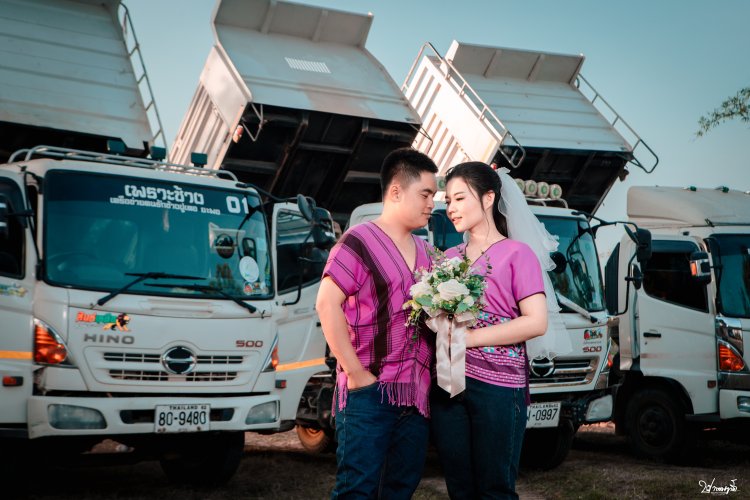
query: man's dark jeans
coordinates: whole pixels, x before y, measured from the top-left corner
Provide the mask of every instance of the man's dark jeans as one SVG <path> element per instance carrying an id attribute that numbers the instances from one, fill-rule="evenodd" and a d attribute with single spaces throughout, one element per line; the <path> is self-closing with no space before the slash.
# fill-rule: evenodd
<path id="1" fill-rule="evenodd" d="M 331 495 L 332 499 L 362 498 L 403 499 L 411 498 L 420 481 L 424 465 L 429 435 L 429 423 L 415 408 L 390 405 L 378 389 L 380 384 L 376 383 L 366 387 L 349 391 L 345 408 L 336 412 L 337 461 L 338 465 L 336 484 Z"/>
<path id="2" fill-rule="evenodd" d="M 466 377 L 466 391 L 451 399 L 448 393 L 434 385 L 431 396 L 432 430 L 434 441 L 437 446 L 449 494 L 452 500 L 518 498 L 515 492 L 515 483 L 527 417 L 526 390 L 497 386 Z"/>

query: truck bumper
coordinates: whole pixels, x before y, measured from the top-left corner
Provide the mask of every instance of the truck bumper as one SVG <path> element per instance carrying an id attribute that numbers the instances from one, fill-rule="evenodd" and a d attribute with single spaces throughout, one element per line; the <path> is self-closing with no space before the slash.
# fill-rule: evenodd
<path id="1" fill-rule="evenodd" d="M 54 436 L 108 436 L 155 433 L 154 415 L 156 406 L 163 405 L 210 405 L 209 431 L 244 431 L 277 429 L 280 424 L 279 398 L 274 395 L 253 395 L 220 398 L 210 397 L 122 397 L 104 398 L 31 396 L 28 401 L 28 431 L 30 439 Z M 63 413 L 71 416 L 62 421 L 57 417 L 51 417 Z M 251 411 L 254 423 L 246 423 Z M 59 412 L 62 407 L 65 411 Z"/>
<path id="2" fill-rule="evenodd" d="M 737 418 L 750 418 L 750 391 L 746 390 L 733 390 L 723 389 L 719 391 L 719 398 L 720 418 L 723 420 Z"/>
<path id="3" fill-rule="evenodd" d="M 561 412 L 561 417 L 571 420 L 575 427 L 585 424 L 602 422 L 611 420 L 613 413 L 613 398 L 611 394 L 603 390 L 597 390 L 578 397 L 569 399 L 562 401 Z"/>

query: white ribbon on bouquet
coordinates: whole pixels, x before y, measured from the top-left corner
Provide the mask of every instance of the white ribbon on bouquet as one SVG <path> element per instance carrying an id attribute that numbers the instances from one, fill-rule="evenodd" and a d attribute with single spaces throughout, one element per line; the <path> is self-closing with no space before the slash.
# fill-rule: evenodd
<path id="1" fill-rule="evenodd" d="M 447 391 L 452 398 L 464 391 L 466 386 L 465 375 L 466 333 L 468 327 L 472 325 L 475 320 L 474 314 L 467 312 L 456 314 L 450 314 L 441 310 L 435 315 L 428 318 L 425 322 L 428 327 L 436 333 L 436 366 L 438 386 Z"/>

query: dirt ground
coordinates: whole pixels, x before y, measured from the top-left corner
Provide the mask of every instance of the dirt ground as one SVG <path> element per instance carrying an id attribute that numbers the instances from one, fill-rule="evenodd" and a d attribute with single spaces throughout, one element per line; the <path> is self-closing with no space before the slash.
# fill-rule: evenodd
<path id="1" fill-rule="evenodd" d="M 141 499 L 152 498 L 161 500 L 184 499 L 326 499 L 334 482 L 335 460 L 334 455 L 310 456 L 304 453 L 297 440 L 295 431 L 271 436 L 247 434 L 246 453 L 239 470 L 225 487 L 203 490 L 168 484 L 157 462 L 148 462 L 131 465 L 80 467 L 50 466 L 38 471 L 39 480 L 18 486 L 19 498 L 98 499 Z M 553 471 L 522 470 L 518 482 L 519 495 L 525 499 L 588 499 L 611 498 L 644 499 L 705 498 L 701 481 L 717 487 L 734 484 L 737 490 L 729 493 L 729 498 L 750 498 L 750 447 L 715 441 L 702 444 L 689 466 L 674 466 L 638 459 L 631 454 L 624 439 L 615 435 L 611 426 L 584 426 L 576 436 L 573 449 L 565 462 Z M 435 454 L 431 450 L 416 499 L 446 499 L 447 494 Z"/>

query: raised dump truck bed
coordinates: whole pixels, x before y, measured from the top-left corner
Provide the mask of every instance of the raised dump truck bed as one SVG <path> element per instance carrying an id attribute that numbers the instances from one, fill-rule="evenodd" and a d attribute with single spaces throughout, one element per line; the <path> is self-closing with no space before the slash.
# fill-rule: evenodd
<path id="1" fill-rule="evenodd" d="M 453 164 L 469 160 L 493 162 L 510 168 L 513 177 L 559 184 L 570 207 L 594 212 L 618 176 L 623 178 L 629 161 L 650 172 L 658 160 L 638 136 L 579 74 L 585 58 L 581 55 L 567 55 L 474 45 L 454 41 L 445 57 L 441 57 L 430 44 L 426 44 L 418 56 L 402 88 L 405 94 L 420 116 L 425 133 L 418 136 L 414 145 L 434 158 L 442 173 Z"/>
<path id="2" fill-rule="evenodd" d="M 653 230 L 684 227 L 750 226 L 750 193 L 721 187 L 713 189 L 691 187 L 687 188 L 654 186 L 632 186 L 627 192 L 627 212 L 629 220 L 641 227 Z"/>
<path id="3" fill-rule="evenodd" d="M 419 128 L 419 119 L 385 69 L 364 47 L 373 17 L 280 1 L 258 0 L 222 0 L 215 9 L 212 20 L 215 39 L 190 108 L 184 118 L 173 147 L 172 161 L 188 161 L 192 152 L 207 152 L 209 168 L 223 168 L 234 172 L 241 180 L 252 183 L 279 196 L 301 193 L 312 196 L 343 222 L 355 206 L 380 199 L 379 171 L 383 158 L 393 149 L 411 144 Z"/>
<path id="4" fill-rule="evenodd" d="M 14 151 L 42 144 L 101 152 L 106 152 L 107 139 L 118 139 L 125 143 L 130 154 L 141 155 L 147 152 L 155 137 L 162 133 L 159 125 L 154 135 L 149 120 L 160 123 L 126 9 L 116 0 L 0 0 L 0 163 L 6 161 Z"/>

